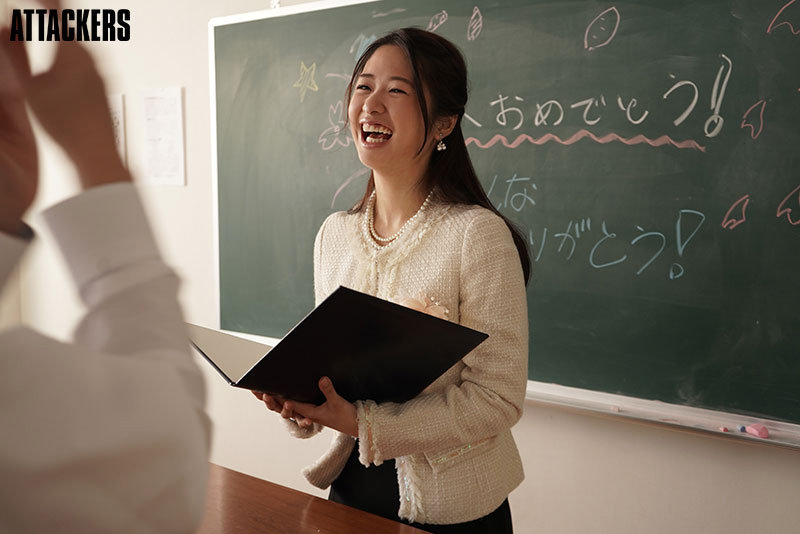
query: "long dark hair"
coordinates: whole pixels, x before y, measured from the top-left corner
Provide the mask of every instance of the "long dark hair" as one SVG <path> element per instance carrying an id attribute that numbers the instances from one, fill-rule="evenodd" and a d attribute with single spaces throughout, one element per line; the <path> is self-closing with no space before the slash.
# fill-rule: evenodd
<path id="1" fill-rule="evenodd" d="M 510 230 L 519 255 L 526 285 L 530 277 L 530 261 L 526 241 L 514 224 L 493 206 L 480 183 L 469 157 L 461 127 L 468 96 L 468 87 L 466 63 L 459 49 L 448 40 L 434 33 L 416 28 L 404 28 L 393 31 L 371 43 L 358 60 L 354 68 L 350 83 L 346 89 L 344 110 L 348 109 L 356 80 L 363 71 L 366 63 L 375 51 L 382 46 L 391 45 L 399 47 L 408 57 L 413 73 L 413 81 L 425 127 L 425 135 L 420 150 L 426 145 L 436 117 L 458 116 L 455 127 L 445 139 L 447 149 L 443 151 L 434 151 L 421 184 L 426 191 L 438 186 L 438 200 L 448 203 L 478 205 L 490 210 L 502 218 Z M 364 196 L 350 209 L 349 213 L 361 212 L 374 188 L 374 178 L 370 176 Z M 430 97 L 430 110 L 426 102 L 424 88 L 428 88 Z"/>

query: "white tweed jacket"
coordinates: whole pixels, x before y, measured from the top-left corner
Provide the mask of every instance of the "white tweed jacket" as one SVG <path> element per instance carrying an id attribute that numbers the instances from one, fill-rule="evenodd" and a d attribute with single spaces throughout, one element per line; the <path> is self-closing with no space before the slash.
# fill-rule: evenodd
<path id="1" fill-rule="evenodd" d="M 487 333 L 491 336 L 416 397 L 406 403 L 376 403 L 367 399 L 357 402 L 359 440 L 337 432 L 327 453 L 303 472 L 310 483 L 324 490 L 337 478 L 357 442 L 361 464 L 368 465 L 395 458 L 400 496 L 398 517 L 422 523 L 446 524 L 470 521 L 492 512 L 524 478 L 521 460 L 510 429 L 522 415 L 527 379 L 528 323 L 525 288 L 520 261 L 510 233 L 503 220 L 488 210 L 477 206 L 433 203 L 401 237 L 385 247 L 377 247 L 367 234 L 364 214 L 334 213 L 325 220 L 316 237 L 314 252 L 315 295 L 317 304 L 341 285 L 393 301 L 411 298 L 436 302 L 447 310 L 450 320 Z M 313 436 L 320 428 L 304 430 L 287 421 L 297 437 Z"/>

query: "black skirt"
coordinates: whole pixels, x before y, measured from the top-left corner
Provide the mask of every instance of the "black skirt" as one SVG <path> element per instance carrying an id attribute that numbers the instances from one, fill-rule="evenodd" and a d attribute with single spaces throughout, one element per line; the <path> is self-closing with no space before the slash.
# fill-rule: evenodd
<path id="1" fill-rule="evenodd" d="M 399 494 L 397 475 L 394 460 L 386 460 L 379 466 L 364 467 L 358 460 L 358 445 L 356 445 L 339 477 L 332 483 L 328 500 L 340 503 L 389 519 L 402 522 L 435 534 L 513 534 L 510 508 L 507 499 L 494 511 L 483 517 L 464 523 L 441 525 L 412 523 L 398 518 Z"/>

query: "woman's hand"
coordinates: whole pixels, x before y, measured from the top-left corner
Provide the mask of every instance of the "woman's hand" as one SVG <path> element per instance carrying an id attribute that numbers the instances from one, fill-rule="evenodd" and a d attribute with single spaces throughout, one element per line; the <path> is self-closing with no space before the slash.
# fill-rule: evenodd
<path id="1" fill-rule="evenodd" d="M 319 380 L 319 387 L 325 397 L 326 401 L 320 406 L 288 400 L 283 400 L 281 415 L 285 418 L 292 417 L 297 421 L 304 420 L 317 423 L 355 437 L 358 435 L 357 411 L 355 405 L 337 394 L 331 381 L 328 377 L 324 377 Z"/>
<path id="2" fill-rule="evenodd" d="M 269 410 L 280 414 L 285 419 L 290 419 L 294 421 L 302 428 L 308 428 L 312 426 L 313 422 L 312 420 L 295 413 L 290 410 L 285 408 L 285 399 L 279 396 L 274 396 L 260 391 L 250 390 L 259 400 L 262 400 Z"/>

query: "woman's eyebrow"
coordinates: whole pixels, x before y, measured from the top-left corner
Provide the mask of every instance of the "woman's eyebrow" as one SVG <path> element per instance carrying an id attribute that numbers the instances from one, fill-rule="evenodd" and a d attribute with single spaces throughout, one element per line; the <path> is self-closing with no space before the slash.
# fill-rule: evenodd
<path id="1" fill-rule="evenodd" d="M 404 77 L 400 76 L 391 76 L 388 80 L 396 81 L 400 81 L 405 83 L 413 87 L 414 85 L 412 81 Z M 368 73 L 362 73 L 358 76 L 361 78 L 375 79 L 375 75 Z"/>

